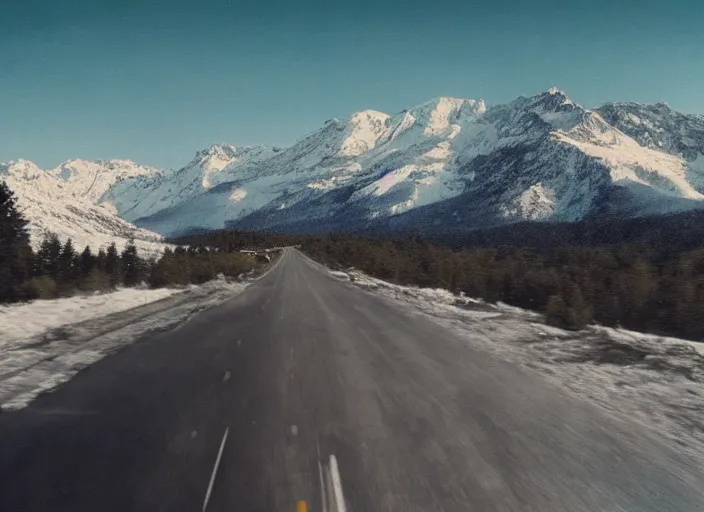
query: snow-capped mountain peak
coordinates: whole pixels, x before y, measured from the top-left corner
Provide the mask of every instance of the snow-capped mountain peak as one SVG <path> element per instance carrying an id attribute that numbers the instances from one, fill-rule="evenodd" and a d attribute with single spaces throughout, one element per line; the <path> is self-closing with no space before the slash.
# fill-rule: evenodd
<path id="1" fill-rule="evenodd" d="M 354 157 L 366 152 L 375 147 L 380 138 L 387 132 L 387 122 L 390 116 L 384 113 L 373 110 L 365 110 L 354 114 L 349 119 L 345 128 L 345 134 L 340 149 L 337 154 L 343 157 Z"/>
<path id="2" fill-rule="evenodd" d="M 153 167 L 137 164 L 130 160 L 115 159 L 109 160 L 88 160 L 74 159 L 61 164 L 50 172 L 59 178 L 65 183 L 66 189 L 78 197 L 83 197 L 92 202 L 98 202 L 107 191 L 117 183 L 125 179 L 141 176 L 151 176 L 161 171 Z"/>
<path id="3" fill-rule="evenodd" d="M 15 163 L 10 173 L 34 187 L 61 195 L 69 188 L 73 196 L 98 203 L 97 207 L 160 233 L 175 234 L 194 228 L 220 228 L 227 227 L 325 230 L 363 227 L 369 225 L 423 230 L 462 229 L 525 220 L 576 220 L 605 211 L 615 214 L 642 215 L 704 207 L 704 117 L 680 114 L 666 105 L 611 104 L 592 110 L 581 107 L 556 87 L 538 94 L 488 108 L 483 101 L 442 96 L 392 115 L 374 110 L 363 110 L 343 119 L 330 119 L 285 149 L 217 144 L 196 153 L 191 162 L 177 170 L 138 169 L 134 163 L 71 161 L 60 171 L 42 171 L 26 161 Z"/>
<path id="4" fill-rule="evenodd" d="M 596 109 L 605 119 L 610 124 L 636 140 L 639 144 L 654 149 L 683 156 L 689 161 L 697 160 L 697 155 L 704 155 L 704 117 L 684 114 L 673 110 L 665 103 L 661 102 L 653 105 L 648 105 L 636 103 L 612 103 L 606 104 Z"/>
<path id="5" fill-rule="evenodd" d="M 204 150 L 198 151 L 189 166 L 199 168 L 206 172 L 213 171 L 219 171 L 225 168 L 237 158 L 237 147 L 227 144 L 215 144 Z"/>
<path id="6" fill-rule="evenodd" d="M 510 104 L 515 105 L 527 110 L 533 111 L 539 114 L 554 114 L 571 112 L 575 110 L 583 110 L 581 106 L 572 101 L 564 92 L 556 88 L 552 88 L 532 97 L 520 97 Z"/>
<path id="7" fill-rule="evenodd" d="M 202 157 L 213 156 L 219 155 L 220 156 L 232 158 L 236 155 L 237 151 L 237 147 L 231 144 L 217 143 L 212 145 L 208 148 L 196 152 L 196 158 Z"/>
<path id="8" fill-rule="evenodd" d="M 540 94 L 489 108 L 480 100 L 440 97 L 390 116 L 374 110 L 360 111 L 343 120 L 331 119 L 287 149 L 232 164 L 219 174 L 228 180 L 195 194 L 190 190 L 186 199 L 158 212 L 159 201 L 139 223 L 161 232 L 177 232 L 192 227 L 218 228 L 227 225 L 249 227 L 284 226 L 304 222 L 317 228 L 335 221 L 347 225 L 428 215 L 437 211 L 441 224 L 448 222 L 469 227 L 486 218 L 498 223 L 530 219 L 577 220 L 607 204 L 629 214 L 696 207 L 704 198 L 692 179 L 693 170 L 681 157 L 641 146 L 636 140 L 608 123 L 600 112 L 583 108 L 555 87 Z M 615 192 L 627 198 L 614 205 L 608 202 Z"/>
<path id="9" fill-rule="evenodd" d="M 4 164 L 0 164 L 0 180 L 6 181 L 18 196 L 27 196 L 22 192 L 26 190 L 31 190 L 32 194 L 26 197 L 26 201 L 33 201 L 35 197 L 49 197 L 53 198 L 60 197 L 64 194 L 65 185 L 62 181 L 57 179 L 52 173 L 41 169 L 31 161 L 23 159 L 19 159 Z"/>
<path id="10" fill-rule="evenodd" d="M 31 161 L 24 159 L 19 159 L 0 164 L 0 174 L 5 174 L 24 175 L 29 178 L 36 176 L 44 172 Z"/>
<path id="11" fill-rule="evenodd" d="M 562 91 L 556 88 L 551 89 L 531 97 L 520 97 L 507 105 L 522 113 L 528 113 L 532 115 L 537 116 L 552 130 L 567 132 L 579 126 L 590 117 L 591 112 L 585 109 L 573 101 Z M 592 123 L 597 122 L 592 119 Z"/>
<path id="12" fill-rule="evenodd" d="M 107 203 L 124 219 L 133 221 L 184 202 L 223 183 L 232 181 L 247 174 L 257 162 L 268 158 L 276 152 L 263 146 L 252 146 L 238 147 L 227 144 L 216 144 L 208 148 L 197 152 L 195 156 L 186 166 L 174 171 L 156 173 L 150 176 L 139 176 L 119 182 L 106 194 L 101 198 L 101 202 Z"/>
<path id="13" fill-rule="evenodd" d="M 410 109 L 409 112 L 417 124 L 423 127 L 425 135 L 437 135 L 443 132 L 460 121 L 482 115 L 486 112 L 486 106 L 483 100 L 462 99 L 451 97 L 438 97 L 417 107 Z"/>

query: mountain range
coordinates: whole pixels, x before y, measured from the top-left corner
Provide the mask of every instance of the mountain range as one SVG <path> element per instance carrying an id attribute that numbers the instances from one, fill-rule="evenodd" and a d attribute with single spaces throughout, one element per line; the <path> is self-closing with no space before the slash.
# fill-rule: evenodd
<path id="1" fill-rule="evenodd" d="M 666 104 L 609 103 L 593 110 L 581 107 L 556 88 L 531 97 L 520 97 L 510 103 L 488 107 L 483 101 L 442 97 L 392 115 L 372 110 L 355 113 L 345 120 L 331 119 L 287 148 L 218 144 L 198 152 L 192 162 L 177 170 L 161 170 L 124 160 L 96 161 L 73 160 L 44 172 L 25 159 L 0 165 L 0 179 L 4 176 L 18 196 L 35 233 L 50 230 L 78 240 L 134 237 L 146 244 L 158 243 L 162 235 L 177 235 L 195 230 L 224 228 L 273 229 L 285 232 L 310 232 L 384 230 L 389 232 L 452 233 L 525 221 L 576 221 L 602 215 L 637 217 L 704 208 L 704 117 L 676 112 Z"/>

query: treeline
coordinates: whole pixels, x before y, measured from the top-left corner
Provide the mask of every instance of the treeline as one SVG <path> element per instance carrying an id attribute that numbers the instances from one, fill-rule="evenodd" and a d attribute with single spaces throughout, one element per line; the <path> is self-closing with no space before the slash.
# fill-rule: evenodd
<path id="1" fill-rule="evenodd" d="M 255 256 L 198 245 L 194 245 L 187 248 L 179 246 L 173 250 L 167 248 L 159 260 L 153 263 L 150 269 L 149 282 L 152 287 L 161 287 L 170 285 L 201 284 L 222 275 L 229 277 L 236 277 L 243 273 L 255 270 L 266 262 L 259 259 Z"/>
<path id="2" fill-rule="evenodd" d="M 132 287 L 146 281 L 149 275 L 151 262 L 139 257 L 133 241 L 128 242 L 120 252 L 114 242 L 105 249 L 100 248 L 95 255 L 89 245 L 79 252 L 75 249 L 71 238 L 62 244 L 56 234 L 50 233 L 45 236 L 37 252 L 32 254 L 33 258 L 28 262 L 26 288 L 31 297 L 46 299 L 72 295 L 78 292 L 89 292 L 109 290 L 121 286 Z"/>
<path id="3" fill-rule="evenodd" d="M 498 301 L 543 312 L 551 324 L 571 329 L 578 329 L 593 321 L 610 326 L 621 326 L 637 330 L 700 339 L 704 338 L 704 248 L 663 257 L 663 253 L 641 244 L 602 248 L 568 246 L 556 248 L 540 253 L 516 247 L 469 249 L 458 251 L 411 238 L 390 240 L 330 236 L 304 239 L 302 249 L 312 257 L 326 264 L 341 267 L 352 266 L 379 278 L 400 284 L 444 288 L 494 302 Z"/>
<path id="4" fill-rule="evenodd" d="M 425 238 L 430 242 L 449 246 L 457 249 L 498 247 L 507 245 L 532 249 L 539 252 L 565 246 L 578 246 L 595 247 L 643 244 L 660 252 L 678 253 L 699 248 L 704 244 L 704 210 L 689 211 L 648 217 L 628 218 L 609 216 L 599 216 L 576 222 L 562 222 L 556 223 L 532 221 L 460 233 L 435 233 Z"/>
<path id="5" fill-rule="evenodd" d="M 167 248 L 159 258 L 149 259 L 141 257 L 133 241 L 128 241 L 123 248 L 119 248 L 113 243 L 105 249 L 99 248 L 96 253 L 89 245 L 81 250 L 75 247 L 71 239 L 63 243 L 54 233 L 47 234 L 36 251 L 32 248 L 27 231 L 27 222 L 18 210 L 13 193 L 4 183 L 0 183 L 0 303 L 6 303 L 30 300 L 35 298 L 46 299 L 68 296 L 81 292 L 90 292 L 110 290 L 120 286 L 131 287 L 143 284 L 153 287 L 161 287 L 171 285 L 199 284 L 221 275 L 234 277 L 251 270 L 259 264 L 254 256 L 198 245 L 186 247 Z"/>
<path id="6" fill-rule="evenodd" d="M 545 247 L 527 248 L 514 245 L 499 245 L 492 247 L 466 247 L 477 242 L 476 236 L 455 240 L 453 246 L 431 243 L 416 237 L 395 238 L 342 236 L 290 236 L 267 232 L 220 231 L 178 239 L 180 243 L 205 244 L 223 248 L 265 247 L 300 244 L 303 251 L 315 259 L 334 268 L 354 267 L 378 278 L 401 284 L 443 288 L 493 302 L 499 301 L 545 313 L 548 322 L 564 328 L 579 329 L 594 321 L 609 326 L 620 326 L 641 331 L 679 336 L 694 339 L 704 339 L 704 238 L 686 246 L 695 248 L 684 250 L 667 243 L 658 243 L 656 236 L 647 243 L 617 243 L 618 231 L 601 237 L 610 244 L 597 247 L 585 245 L 556 244 L 557 236 Z M 541 237 L 536 231 L 533 244 Z M 555 225 L 547 225 L 550 234 Z"/>

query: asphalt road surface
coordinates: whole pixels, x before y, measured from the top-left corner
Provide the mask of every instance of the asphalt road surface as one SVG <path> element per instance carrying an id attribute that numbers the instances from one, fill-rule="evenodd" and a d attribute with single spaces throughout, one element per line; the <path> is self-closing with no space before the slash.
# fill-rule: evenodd
<path id="1" fill-rule="evenodd" d="M 475 349 L 455 335 L 376 296 L 334 278 L 294 249 L 287 249 L 274 269 L 234 299 L 200 314 L 173 331 L 150 335 L 95 364 L 52 393 L 40 397 L 24 410 L 0 414 L 0 511 L 202 511 L 216 460 L 220 460 L 207 505 L 208 511 L 279 512 L 296 510 L 296 501 L 307 500 L 309 510 L 322 511 L 319 462 L 335 454 L 349 512 L 397 511 L 678 512 L 704 510 L 704 471 L 638 424 L 612 418 L 590 404 L 574 399 L 536 375 Z"/>

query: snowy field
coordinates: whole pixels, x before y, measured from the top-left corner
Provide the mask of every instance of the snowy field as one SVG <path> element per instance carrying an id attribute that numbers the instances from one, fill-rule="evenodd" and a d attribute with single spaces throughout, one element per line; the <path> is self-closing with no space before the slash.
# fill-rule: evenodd
<path id="1" fill-rule="evenodd" d="M 130 343 L 137 337 L 149 331 L 165 329 L 185 320 L 192 314 L 217 304 L 244 290 L 248 283 L 231 282 L 221 279 L 198 286 L 191 286 L 185 289 L 122 289 L 111 293 L 81 296 L 0 307 L 0 409 L 16 409 L 26 406 L 34 397 L 65 382 L 82 369 L 114 351 Z"/>
<path id="2" fill-rule="evenodd" d="M 597 326 L 578 332 L 568 331 L 545 325 L 540 314 L 501 304 L 493 305 L 438 289 L 423 289 L 393 285 L 350 269 L 347 273 L 331 272 L 338 279 L 351 281 L 356 285 L 401 304 L 413 314 L 428 316 L 466 339 L 473 346 L 496 353 L 503 359 L 512 361 L 541 373 L 561 387 L 608 410 L 613 414 L 624 415 L 643 423 L 704 463 L 704 343 L 695 342 Z"/>

